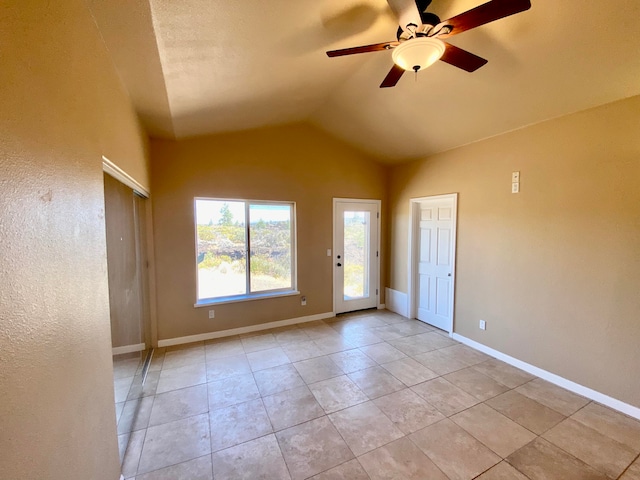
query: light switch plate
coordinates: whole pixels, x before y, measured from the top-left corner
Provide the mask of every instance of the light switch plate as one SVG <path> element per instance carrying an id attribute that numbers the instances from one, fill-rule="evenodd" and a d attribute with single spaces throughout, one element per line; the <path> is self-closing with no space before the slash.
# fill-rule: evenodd
<path id="1" fill-rule="evenodd" d="M 520 172 L 518 171 L 514 172 L 512 172 L 512 183 L 514 183 L 519 182 L 520 178 Z"/>
<path id="2" fill-rule="evenodd" d="M 330 257 L 331 257 L 331 249 L 327 249 L 327 256 Z"/>

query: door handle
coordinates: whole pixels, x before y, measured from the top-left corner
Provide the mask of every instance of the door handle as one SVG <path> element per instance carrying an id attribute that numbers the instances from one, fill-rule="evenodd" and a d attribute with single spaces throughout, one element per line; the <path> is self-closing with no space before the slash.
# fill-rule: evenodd
<path id="1" fill-rule="evenodd" d="M 448 277 L 451 277 L 451 273 L 448 273 Z"/>
<path id="2" fill-rule="evenodd" d="M 335 264 L 339 267 L 340 267 L 343 265 L 340 263 Z"/>

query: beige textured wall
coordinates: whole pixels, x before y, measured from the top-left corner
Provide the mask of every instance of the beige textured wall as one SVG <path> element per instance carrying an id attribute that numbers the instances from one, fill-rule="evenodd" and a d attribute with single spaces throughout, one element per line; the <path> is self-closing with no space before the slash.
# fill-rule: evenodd
<path id="1" fill-rule="evenodd" d="M 332 248 L 332 198 L 341 197 L 382 199 L 383 203 L 382 217 L 384 222 L 386 183 L 385 168 L 311 126 L 295 125 L 201 138 L 177 142 L 153 140 L 151 145 L 154 228 L 158 308 L 158 339 L 167 339 L 328 312 L 332 312 L 332 258 L 326 256 L 326 249 Z M 302 307 L 298 296 L 275 298 L 215 306 L 216 319 L 208 320 L 208 308 L 194 308 L 196 297 L 195 236 L 193 212 L 194 197 L 238 198 L 295 201 L 297 209 L 298 288 L 307 298 L 307 305 Z M 386 277 L 382 271 L 382 286 Z"/>
<path id="2" fill-rule="evenodd" d="M 119 464 L 115 423 L 107 280 L 101 155 L 106 155 L 144 184 L 148 184 L 144 142 L 128 99 L 120 84 L 83 0 L 58 2 L 8 1 L 0 9 L 0 106 L 0 255 L 0 478 L 13 479 L 118 480 Z"/>
<path id="3" fill-rule="evenodd" d="M 640 227 L 640 97 L 636 97 L 550 121 L 430 157 L 393 169 L 390 192 L 392 222 L 390 288 L 407 292 L 407 238 L 409 198 L 459 191 L 455 320 L 454 329 L 459 334 L 640 408 Z M 521 171 L 521 194 L 510 194 L 511 171 Z M 487 321 L 487 331 L 478 330 L 479 318 Z"/>

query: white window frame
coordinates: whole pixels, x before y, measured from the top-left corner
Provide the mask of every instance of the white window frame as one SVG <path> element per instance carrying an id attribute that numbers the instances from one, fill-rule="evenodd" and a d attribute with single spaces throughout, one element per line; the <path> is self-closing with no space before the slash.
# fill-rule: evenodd
<path id="1" fill-rule="evenodd" d="M 277 297 L 291 296 L 300 294 L 297 288 L 297 221 L 296 202 L 290 201 L 255 200 L 250 199 L 203 197 L 195 197 L 193 202 L 194 214 L 195 264 L 196 286 L 196 302 L 193 307 L 202 307 L 210 305 L 249 301 Z M 227 202 L 244 202 L 245 212 L 246 278 L 246 294 L 199 299 L 198 295 L 199 289 L 199 280 L 197 259 L 198 255 L 198 229 L 196 209 L 197 200 Z M 250 292 L 250 284 L 251 280 L 250 271 L 250 239 L 249 235 L 250 223 L 250 205 L 286 205 L 291 207 L 291 250 L 292 254 L 291 265 L 291 287 L 287 288 L 267 290 L 258 292 Z"/>

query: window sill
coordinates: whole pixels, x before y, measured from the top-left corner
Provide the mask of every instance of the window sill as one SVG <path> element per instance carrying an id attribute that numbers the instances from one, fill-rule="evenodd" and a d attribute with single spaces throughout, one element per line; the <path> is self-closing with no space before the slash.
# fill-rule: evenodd
<path id="1" fill-rule="evenodd" d="M 194 308 L 207 307 L 207 306 L 233 303 L 237 303 L 258 300 L 291 296 L 300 295 L 300 292 L 296 290 L 286 290 L 288 291 L 273 292 L 250 294 L 231 297 L 222 297 L 218 299 L 206 299 L 198 301 L 194 304 Z"/>

